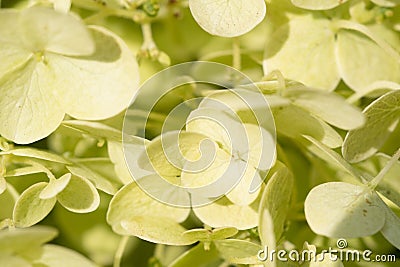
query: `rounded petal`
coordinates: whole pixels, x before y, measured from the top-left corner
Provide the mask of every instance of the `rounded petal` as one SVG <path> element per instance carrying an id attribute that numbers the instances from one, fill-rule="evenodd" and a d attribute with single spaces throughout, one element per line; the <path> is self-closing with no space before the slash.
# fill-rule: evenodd
<path id="1" fill-rule="evenodd" d="M 276 32 L 270 37 L 266 47 L 263 64 L 266 72 L 270 72 L 274 70 L 280 70 L 286 78 L 292 79 L 303 83 L 308 86 L 324 90 L 332 91 L 336 87 L 340 80 L 335 57 L 335 35 L 331 28 L 331 22 L 326 19 L 316 19 L 310 16 L 306 16 L 292 19 L 287 23 L 278 28 Z"/>
<path id="2" fill-rule="evenodd" d="M 95 46 L 90 33 L 83 21 L 82 21 L 75 16 L 58 12 L 53 9 L 42 7 L 31 7 L 33 8 L 24 9 L 20 14 L 18 23 L 19 27 L 19 33 L 23 43 L 31 52 L 42 52 L 46 51 L 73 56 L 87 55 L 92 54 L 95 50 Z"/>
<path id="3" fill-rule="evenodd" d="M 305 200 L 305 216 L 310 227 L 315 233 L 329 237 L 346 238 L 355 238 L 373 235 L 382 229 L 385 223 L 385 211 L 381 208 L 379 198 L 376 193 L 372 191 L 365 186 L 358 186 L 342 182 L 329 182 L 318 186 L 312 189 Z"/>
<path id="4" fill-rule="evenodd" d="M 96 50 L 94 54 L 86 57 L 66 57 L 59 55 L 51 54 L 47 54 L 46 59 L 50 70 L 56 78 L 56 82 L 53 86 L 56 90 L 57 98 L 65 111 L 70 115 L 78 119 L 85 120 L 99 120 L 114 116 L 127 108 L 137 89 L 139 84 L 139 75 L 137 62 L 133 54 L 124 42 L 117 36 L 104 28 L 93 26 L 90 28 L 96 45 Z"/>
<path id="5" fill-rule="evenodd" d="M 262 21 L 266 13 L 266 6 L 264 0 L 237 0 L 233 1 L 225 0 L 190 0 L 189 3 L 190 9 L 195 20 L 203 29 L 211 34 L 226 37 L 232 37 L 244 34 L 251 30 Z"/>

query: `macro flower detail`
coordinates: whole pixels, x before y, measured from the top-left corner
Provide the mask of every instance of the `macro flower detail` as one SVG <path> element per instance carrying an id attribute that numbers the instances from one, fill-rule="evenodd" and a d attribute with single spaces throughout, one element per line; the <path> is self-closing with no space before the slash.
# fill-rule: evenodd
<path id="1" fill-rule="evenodd" d="M 31 143 L 47 136 L 58 127 L 66 114 L 79 119 L 85 119 L 96 120 L 108 118 L 122 111 L 128 104 L 139 83 L 138 67 L 135 59 L 130 51 L 120 38 L 106 29 L 96 26 L 87 27 L 83 22 L 74 15 L 61 13 L 44 7 L 34 7 L 21 11 L 10 9 L 0 10 L 0 51 L 2 55 L 2 64 L 0 68 L 0 106 L 2 111 L 0 115 L 0 132 L 3 137 L 21 144 Z"/>

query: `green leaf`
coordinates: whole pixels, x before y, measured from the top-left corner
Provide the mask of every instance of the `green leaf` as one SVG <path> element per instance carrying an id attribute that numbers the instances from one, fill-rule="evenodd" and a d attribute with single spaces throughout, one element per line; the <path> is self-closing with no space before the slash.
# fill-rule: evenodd
<path id="1" fill-rule="evenodd" d="M 219 257 L 218 252 L 215 248 L 215 245 L 211 244 L 210 250 L 205 250 L 204 248 L 204 244 L 200 243 L 200 244 L 192 248 L 184 253 L 171 263 L 168 267 L 185 267 L 190 266 L 195 262 L 197 265 L 202 266 L 207 266 L 210 264 L 214 263 L 219 262 Z"/>
<path id="2" fill-rule="evenodd" d="M 382 96 L 373 102 L 367 107 L 363 111 L 366 117 L 366 124 L 361 128 L 348 132 L 343 145 L 342 150 L 344 158 L 350 162 L 359 162 L 375 154 L 383 145 L 399 122 L 400 114 L 400 91 L 393 91 Z"/>
<path id="3" fill-rule="evenodd" d="M 24 9 L 20 14 L 18 22 L 20 36 L 24 46 L 33 52 L 40 51 L 47 51 L 60 54 L 72 56 L 82 56 L 92 54 L 95 50 L 95 46 L 92 37 L 85 24 L 76 16 L 69 14 L 65 14 L 57 12 L 52 9 L 43 7 L 31 7 L 33 8 Z"/>
<path id="4" fill-rule="evenodd" d="M 0 210 L 0 221 L 12 217 L 13 209 L 14 205 L 17 200 L 19 196 L 18 192 L 15 190 L 13 186 L 7 183 L 5 191 L 1 194 L 0 195 L 0 207 L 2 207 Z"/>
<path id="5" fill-rule="evenodd" d="M 32 264 L 41 266 L 43 265 L 49 267 L 72 267 L 70 266 L 79 267 L 96 267 L 97 265 L 82 255 L 70 249 L 63 247 L 55 245 L 44 245 L 42 252 L 39 259 L 35 259 Z"/>
<path id="6" fill-rule="evenodd" d="M 78 213 L 86 213 L 91 212 L 97 209 L 100 203 L 100 197 L 98 192 L 91 182 L 84 178 L 77 176 L 71 176 L 69 182 L 63 190 L 57 194 L 57 199 L 60 204 L 70 211 Z"/>
<path id="7" fill-rule="evenodd" d="M 313 10 L 322 10 L 331 9 L 335 7 L 348 1 L 349 0 L 339 0 L 341 1 L 335 0 L 291 0 L 294 5 L 298 7 Z"/>
<path id="8" fill-rule="evenodd" d="M 56 198 L 55 197 L 48 199 L 40 199 L 40 194 L 47 185 L 44 181 L 31 186 L 22 193 L 20 197 L 17 201 L 14 208 L 13 215 L 13 220 L 16 226 L 21 227 L 28 227 L 33 225 L 39 222 L 43 219 L 50 213 L 54 206 L 56 202 Z"/>
<path id="9" fill-rule="evenodd" d="M 344 81 L 349 87 L 358 92 L 361 92 L 371 84 L 378 81 L 390 81 L 398 83 L 400 82 L 400 66 L 398 58 L 394 57 L 389 53 L 368 37 L 358 32 L 351 30 L 342 29 L 338 32 L 337 39 L 337 48 L 336 52 L 338 60 L 339 71 Z"/>
<path id="10" fill-rule="evenodd" d="M 270 229 L 263 229 L 270 226 L 273 227 L 275 239 L 279 240 L 284 232 L 284 228 L 287 215 L 289 211 L 292 194 L 294 186 L 294 179 L 292 174 L 288 168 L 283 167 L 276 171 L 272 176 L 268 182 L 264 190 L 260 205 L 259 211 L 260 217 L 259 229 L 260 233 L 268 232 Z M 268 225 L 266 221 L 265 223 L 263 220 L 264 217 L 262 215 L 265 209 L 268 210 L 272 220 L 272 225 Z M 262 233 L 260 236 L 263 237 Z"/>
<path id="11" fill-rule="evenodd" d="M 264 0 L 237 0 L 233 2 L 228 0 L 211 1 L 209 0 L 189 0 L 189 6 L 193 16 L 197 23 L 206 31 L 211 34 L 226 37 L 232 37 L 244 34 L 250 31 L 264 19 L 266 12 L 266 6 Z"/>
<path id="12" fill-rule="evenodd" d="M 68 173 L 64 175 L 57 179 L 51 179 L 47 185 L 40 194 L 39 197 L 42 199 L 48 199 L 53 198 L 62 191 L 66 188 L 71 179 L 71 175 L 72 174 Z"/>
<path id="13" fill-rule="evenodd" d="M 61 156 L 51 152 L 38 149 L 30 147 L 26 147 L 22 148 L 18 148 L 11 150 L 0 152 L 0 155 L 8 155 L 10 154 L 21 157 L 25 157 L 38 159 L 59 163 L 66 164 L 70 164 L 71 162 Z M 32 172 L 34 167 L 31 168 Z"/>
<path id="14" fill-rule="evenodd" d="M 365 122 L 364 116 L 359 109 L 354 106 L 347 103 L 345 99 L 334 93 L 329 93 L 317 90 L 305 89 L 295 89 L 289 90 L 289 89 L 284 92 L 287 97 L 291 98 L 294 104 L 308 111 L 316 117 L 321 119 L 332 125 L 342 129 L 349 130 L 355 129 L 361 127 Z"/>
<path id="15" fill-rule="evenodd" d="M 189 244 L 192 240 L 185 239 L 182 234 L 187 230 L 178 224 L 184 221 L 189 214 L 190 209 L 179 208 L 166 205 L 152 198 L 143 191 L 136 183 L 132 182 L 119 190 L 111 200 L 107 214 L 107 221 L 116 233 L 123 235 L 127 235 L 131 234 L 152 242 L 166 243 L 170 244 L 172 242 L 178 245 Z M 178 235 L 173 237 L 168 231 L 169 226 L 173 233 Z"/>
<path id="16" fill-rule="evenodd" d="M 103 139 L 103 138 L 108 140 L 109 141 L 117 141 L 121 142 L 122 140 L 122 132 L 114 128 L 104 124 L 103 123 L 86 121 L 74 120 L 68 120 L 62 122 L 62 125 L 75 130 L 81 132 L 85 134 L 88 134 L 96 138 Z"/>
<path id="17" fill-rule="evenodd" d="M 58 233 L 56 229 L 48 226 L 40 226 L 42 225 L 25 228 L 19 228 L 4 230 L 0 230 L 0 251 L 8 253 L 21 253 L 29 250 L 35 247 L 38 247 L 47 242 L 55 238 Z"/>
<path id="18" fill-rule="evenodd" d="M 383 228 L 385 221 L 385 213 L 380 204 L 380 200 L 377 194 L 372 190 L 365 186 L 358 186 L 342 182 L 329 182 L 313 188 L 309 193 L 305 201 L 305 214 L 308 224 L 315 233 L 329 237 L 348 238 L 357 238 L 372 235 L 379 231 Z"/>
<path id="19" fill-rule="evenodd" d="M 281 71 L 285 77 L 294 80 L 301 82 L 308 86 L 324 90 L 331 91 L 336 87 L 340 80 L 335 57 L 335 36 L 332 30 L 330 21 L 326 19 L 318 19 L 311 16 L 305 16 L 290 19 L 289 22 L 278 28 L 276 32 L 270 37 L 266 45 L 263 64 L 265 73 L 268 73 L 277 69 Z"/>
<path id="20" fill-rule="evenodd" d="M 220 253 L 220 256 L 231 263 L 238 264 L 261 264 L 257 257 L 257 255 L 262 246 L 248 241 L 237 239 L 227 239 L 225 240 L 214 241 L 216 248 Z"/>
<path id="21" fill-rule="evenodd" d="M 311 115 L 304 110 L 300 108 L 293 105 L 290 105 L 273 110 L 277 131 L 282 134 L 291 138 L 297 139 L 301 139 L 303 135 L 308 135 L 330 147 L 333 148 L 339 147 L 343 143 L 341 136 L 330 126 L 321 120 Z"/>

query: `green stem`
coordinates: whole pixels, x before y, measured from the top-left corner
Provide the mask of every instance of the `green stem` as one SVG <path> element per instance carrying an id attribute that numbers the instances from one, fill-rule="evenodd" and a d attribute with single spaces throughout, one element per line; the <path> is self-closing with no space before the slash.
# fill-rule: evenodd
<path id="1" fill-rule="evenodd" d="M 165 254 L 165 245 L 162 244 L 158 244 L 155 249 L 154 257 L 158 259 L 160 259 L 164 258 Z"/>
<path id="2" fill-rule="evenodd" d="M 5 156 L 0 156 L 0 176 L 3 177 L 6 175 L 6 160 Z"/>
<path id="3" fill-rule="evenodd" d="M 109 9 L 104 9 L 95 14 L 84 19 L 85 23 L 88 24 L 95 24 L 107 17 L 111 15 L 113 13 L 108 10 Z"/>
<path id="4" fill-rule="evenodd" d="M 142 49 L 146 50 L 150 50 L 156 48 L 155 42 L 154 42 L 152 34 L 151 24 L 149 23 L 145 23 L 141 25 L 141 26 L 143 37 L 143 42 Z"/>
<path id="5" fill-rule="evenodd" d="M 368 187 L 372 189 L 375 189 L 380 182 L 381 182 L 384 177 L 396 162 L 398 162 L 398 160 L 400 157 L 400 149 L 397 150 L 397 151 L 384 167 L 373 180 L 369 182 Z"/>
<path id="6" fill-rule="evenodd" d="M 129 240 L 129 236 L 123 236 L 121 239 L 114 257 L 114 260 L 113 267 L 120 267 L 121 262 L 123 255 L 124 252 L 127 244 Z"/>
<path id="7" fill-rule="evenodd" d="M 241 70 L 241 54 L 240 45 L 240 41 L 239 37 L 234 37 L 236 38 L 233 38 L 232 50 L 233 58 L 233 68 L 235 68 L 237 70 Z"/>
<path id="8" fill-rule="evenodd" d="M 285 77 L 283 75 L 279 70 L 276 70 L 272 71 L 265 76 L 263 77 L 263 81 L 276 81 L 278 84 L 277 93 L 279 96 L 283 96 L 287 86 Z"/>

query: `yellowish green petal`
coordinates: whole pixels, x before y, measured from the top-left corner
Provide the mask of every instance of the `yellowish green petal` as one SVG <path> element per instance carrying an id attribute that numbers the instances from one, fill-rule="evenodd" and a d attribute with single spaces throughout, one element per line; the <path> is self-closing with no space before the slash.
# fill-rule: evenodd
<path id="1" fill-rule="evenodd" d="M 381 208 L 379 196 L 366 186 L 358 186 L 341 182 L 329 182 L 318 186 L 312 189 L 305 200 L 305 216 L 310 227 L 315 233 L 329 237 L 344 238 L 358 238 L 373 235 L 382 229 L 385 223 L 385 211 Z"/>
<path id="2" fill-rule="evenodd" d="M 189 0 L 190 9 L 194 18 L 201 27 L 210 34 L 226 37 L 232 37 L 244 34 L 251 30 L 262 21 L 266 13 L 266 6 L 264 0 L 237 0 L 233 1 L 225 0 Z"/>
<path id="3" fill-rule="evenodd" d="M 341 29 L 337 35 L 337 39 L 336 56 L 340 74 L 345 83 L 351 88 L 357 92 L 361 92 L 367 88 L 372 83 L 380 81 L 389 81 L 399 83 L 400 81 L 400 54 L 397 58 L 393 56 L 368 37 L 358 32 L 351 30 Z"/>
<path id="4" fill-rule="evenodd" d="M 294 18 L 282 26 L 270 37 L 265 49 L 263 65 L 265 74 L 275 70 L 280 70 L 286 78 L 292 79 L 303 83 L 308 86 L 328 91 L 332 91 L 339 83 L 340 79 L 335 57 L 335 35 L 330 21 L 324 18 L 316 19 L 311 16 L 305 16 Z"/>

